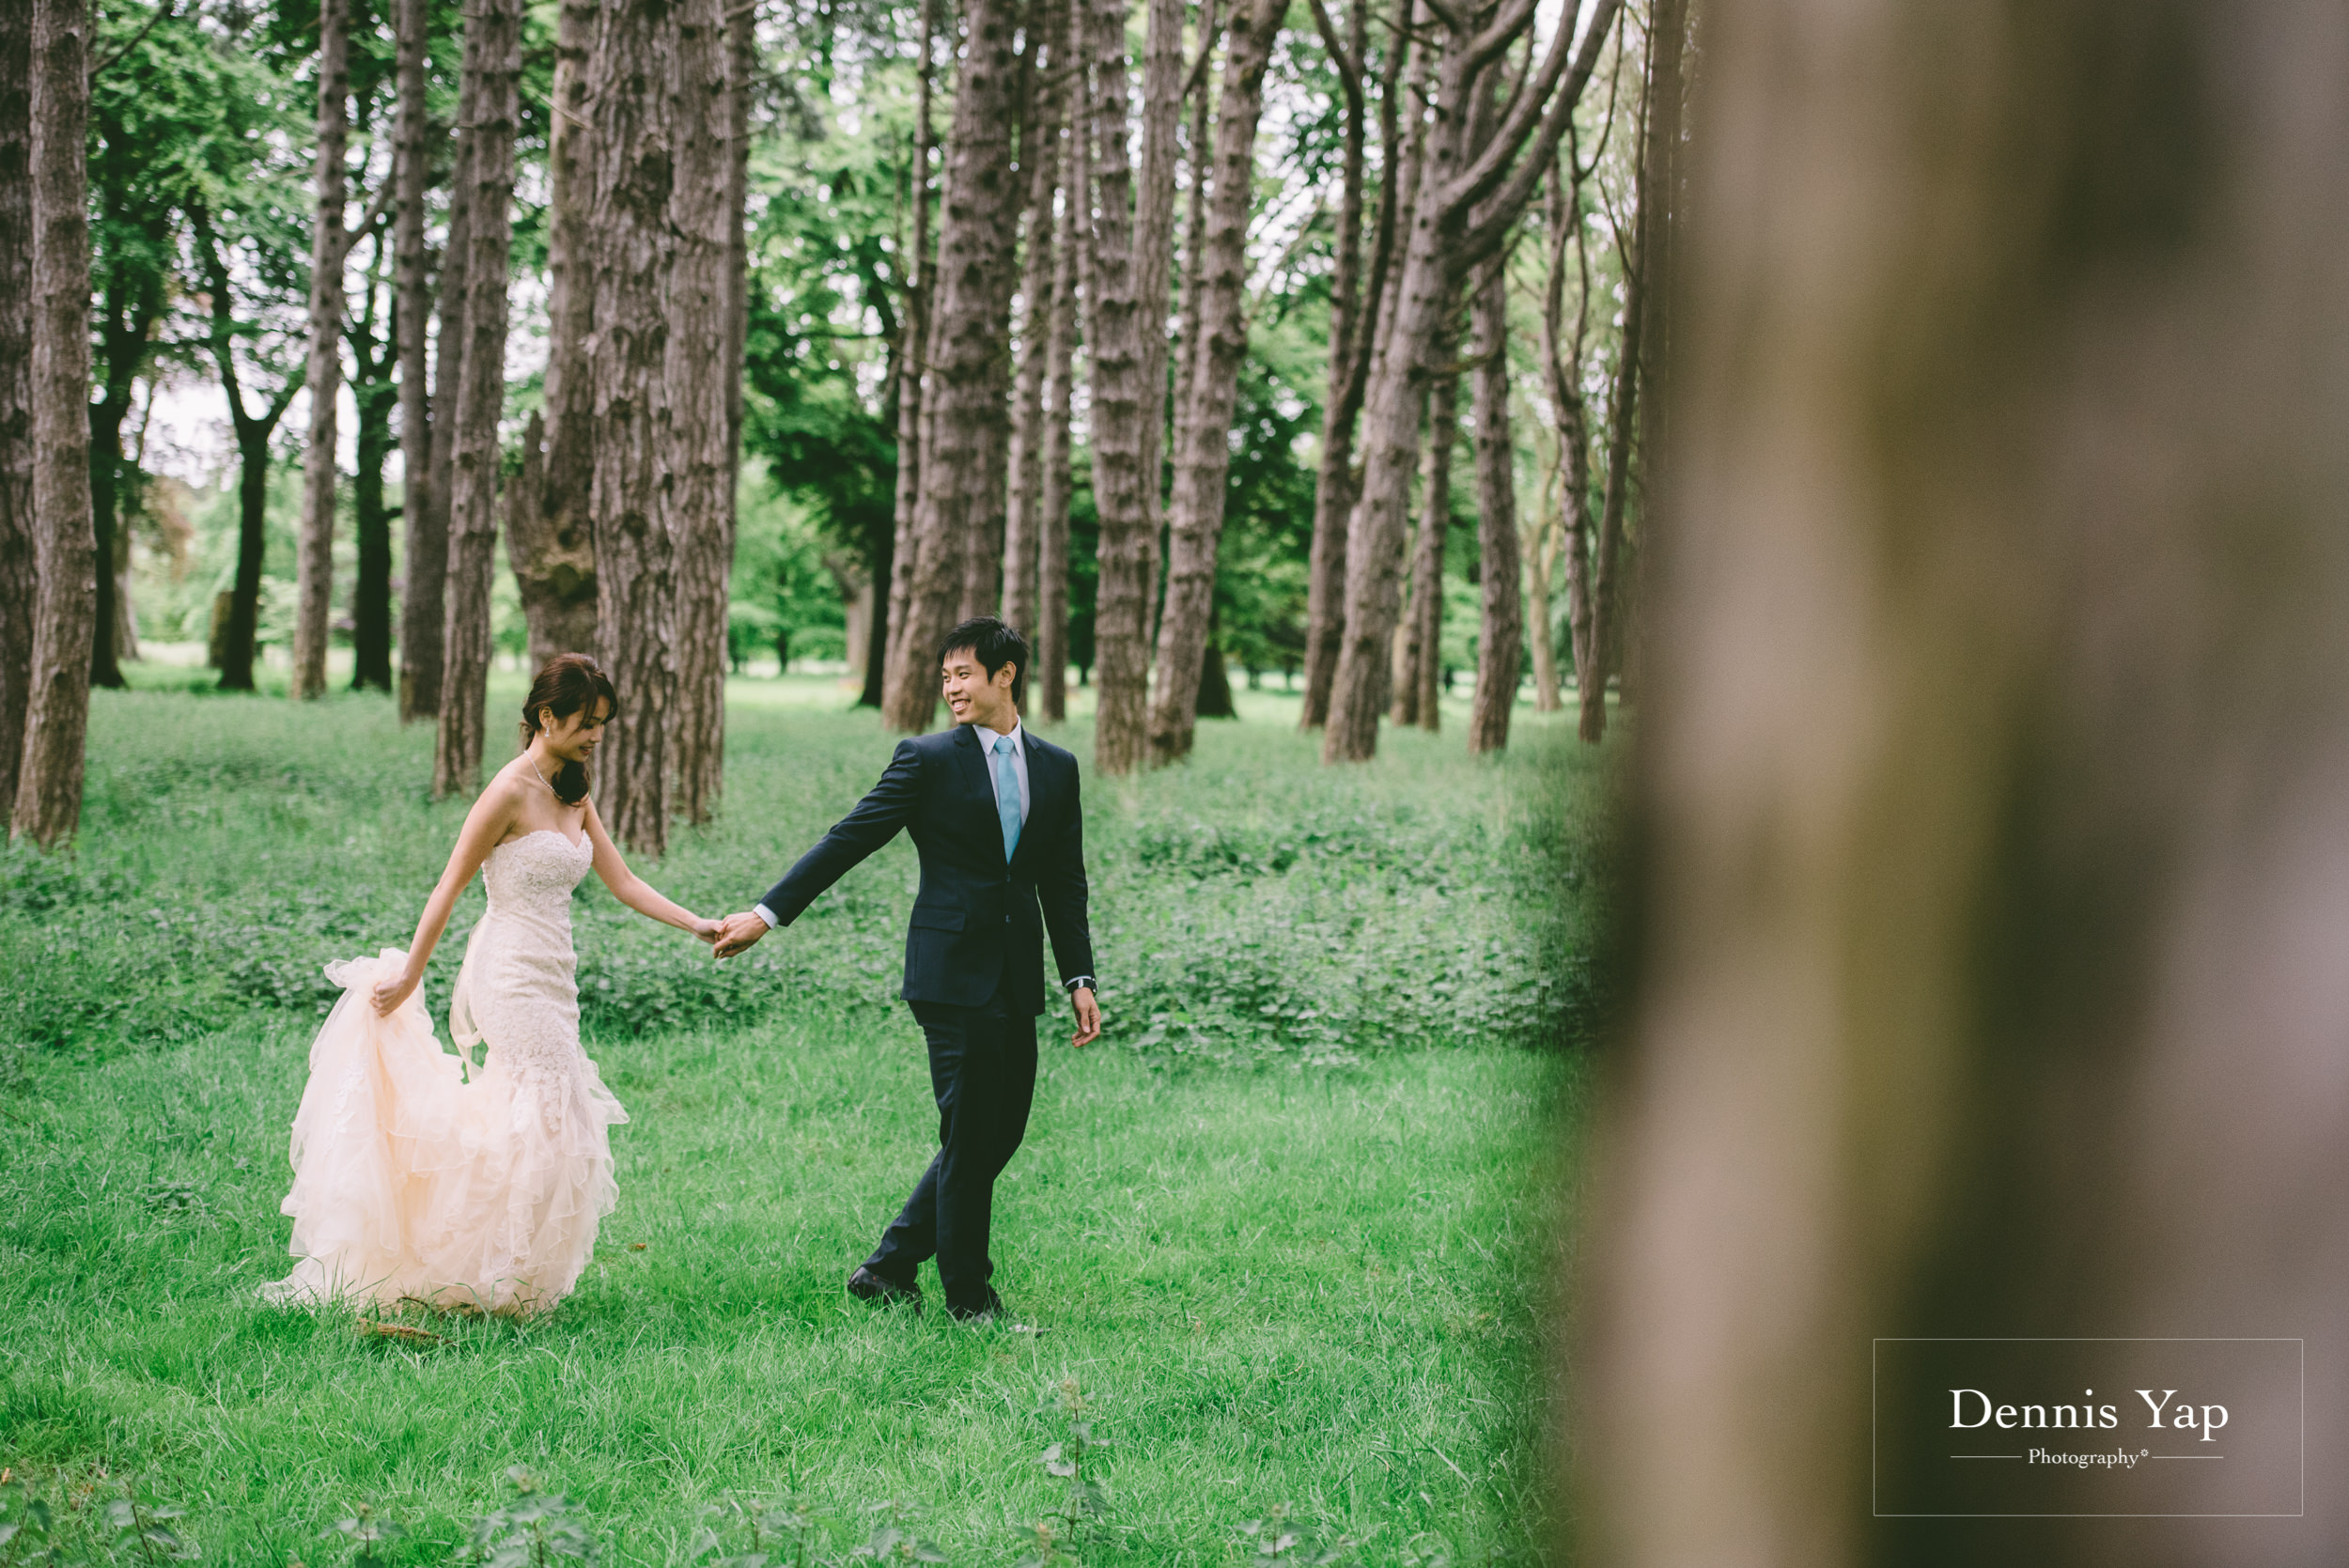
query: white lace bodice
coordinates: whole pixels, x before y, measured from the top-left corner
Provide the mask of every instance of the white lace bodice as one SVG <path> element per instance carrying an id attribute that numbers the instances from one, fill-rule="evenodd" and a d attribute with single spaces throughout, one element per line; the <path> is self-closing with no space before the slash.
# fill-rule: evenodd
<path id="1" fill-rule="evenodd" d="M 592 840 L 573 840 L 557 830 L 540 830 L 494 846 L 483 865 L 489 908 L 472 936 L 452 1001 L 451 1032 L 461 1050 L 486 1039 L 490 1055 L 513 1071 L 569 1070 L 579 1058 L 577 998 L 569 906 L 572 893 L 593 863 Z"/>
<path id="2" fill-rule="evenodd" d="M 538 830 L 495 846 L 482 865 L 489 902 L 488 919 L 518 919 L 559 924 L 567 933 L 569 927 L 569 903 L 572 893 L 593 863 L 592 841 L 583 833 L 576 843 L 559 830 Z"/>

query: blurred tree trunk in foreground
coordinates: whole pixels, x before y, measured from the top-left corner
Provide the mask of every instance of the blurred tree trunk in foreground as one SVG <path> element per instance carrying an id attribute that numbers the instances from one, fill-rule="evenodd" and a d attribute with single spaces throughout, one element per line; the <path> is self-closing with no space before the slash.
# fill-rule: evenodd
<path id="1" fill-rule="evenodd" d="M 2238 7 L 2164 0 L 1781 2 L 1708 13 L 1676 364 L 1678 470 L 1667 477 L 1640 802 L 1645 918 L 1630 1054 L 1612 1087 L 1582 1265 L 1579 1554 L 1605 1564 L 2332 1563 L 2349 1560 L 2349 1512 L 2317 1501 L 2297 1519 L 1871 1519 L 1871 1336 L 2321 1334 L 2349 1296 L 2349 997 L 2340 948 L 2349 924 L 2349 13 L 2333 0 Z M 2309 1474 L 2339 1473 L 2349 1377 L 2335 1334 L 2307 1356 Z M 2182 1513 L 2222 1467 L 2176 1478 Z"/>

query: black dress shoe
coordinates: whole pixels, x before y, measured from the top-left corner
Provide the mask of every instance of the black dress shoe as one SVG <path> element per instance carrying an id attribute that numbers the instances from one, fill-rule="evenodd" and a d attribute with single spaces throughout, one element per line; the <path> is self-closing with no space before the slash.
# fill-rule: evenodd
<path id="1" fill-rule="evenodd" d="M 958 1307 L 949 1302 L 948 1314 L 957 1321 L 977 1325 L 990 1323 L 1005 1314 L 1005 1308 L 999 1295 L 990 1286 L 984 1305 L 973 1308 Z"/>
<path id="2" fill-rule="evenodd" d="M 859 1265 L 848 1279 L 847 1289 L 849 1295 L 865 1302 L 885 1305 L 909 1305 L 918 1312 L 922 1305 L 922 1296 L 918 1286 L 903 1285 L 876 1274 L 866 1266 Z"/>

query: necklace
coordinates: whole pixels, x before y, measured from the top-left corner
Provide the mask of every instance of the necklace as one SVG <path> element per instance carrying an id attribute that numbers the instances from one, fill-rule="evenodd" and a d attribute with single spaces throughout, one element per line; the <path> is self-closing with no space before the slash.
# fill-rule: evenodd
<path id="1" fill-rule="evenodd" d="M 555 794 L 559 801 L 560 797 L 552 784 L 546 778 L 534 757 L 532 763 L 534 773 L 539 778 L 542 784 L 548 788 L 551 794 Z"/>

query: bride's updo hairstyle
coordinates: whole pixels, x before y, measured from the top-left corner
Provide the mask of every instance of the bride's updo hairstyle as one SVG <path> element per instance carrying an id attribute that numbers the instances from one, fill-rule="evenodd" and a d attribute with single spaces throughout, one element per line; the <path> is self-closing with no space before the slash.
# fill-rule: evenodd
<path id="1" fill-rule="evenodd" d="M 613 683 L 598 664 L 586 656 L 573 653 L 555 656 L 538 673 L 522 708 L 521 743 L 525 749 L 541 728 L 537 718 L 542 709 L 550 710 L 557 721 L 587 709 L 599 698 L 616 712 L 616 695 Z M 589 784 L 586 768 L 579 761 L 565 762 L 551 780 L 554 793 L 566 805 L 576 805 L 587 797 Z"/>

